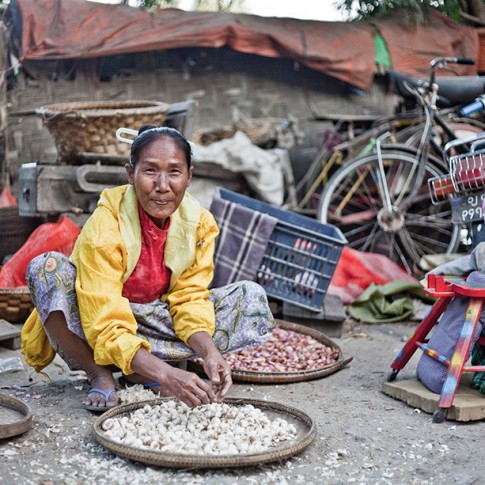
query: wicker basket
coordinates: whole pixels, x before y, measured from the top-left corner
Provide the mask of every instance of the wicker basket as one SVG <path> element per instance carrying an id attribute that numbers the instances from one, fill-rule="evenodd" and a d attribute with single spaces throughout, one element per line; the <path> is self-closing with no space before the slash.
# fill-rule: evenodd
<path id="1" fill-rule="evenodd" d="M 79 102 L 47 105 L 37 109 L 36 114 L 40 116 L 54 138 L 59 157 L 68 164 L 84 163 L 84 154 L 98 154 L 118 156 L 128 156 L 130 152 L 130 145 L 117 140 L 115 134 L 118 128 L 123 127 L 138 130 L 143 124 L 163 125 L 169 109 L 169 104 L 153 101 L 119 101 L 115 102 L 103 101 L 101 102 Z"/>
<path id="2" fill-rule="evenodd" d="M 19 288 L 0 288 L 0 319 L 4 319 L 12 323 L 24 323 L 30 314 L 34 307 L 28 288 L 24 287 Z"/>
<path id="3" fill-rule="evenodd" d="M 338 351 L 338 358 L 335 362 L 316 369 L 302 371 L 284 372 L 267 372 L 247 371 L 232 369 L 231 374 L 233 381 L 240 382 L 271 384 L 293 383 L 322 378 L 330 375 L 340 370 L 353 360 L 352 356 L 344 358 L 341 348 L 333 341 L 321 332 L 317 330 L 299 324 L 277 319 L 275 319 L 276 326 L 283 329 L 292 331 L 309 336 L 321 343 Z M 195 372 L 201 376 L 207 378 L 202 366 L 197 361 L 189 360 L 187 364 L 189 370 Z"/>
<path id="4" fill-rule="evenodd" d="M 296 427 L 296 436 L 293 440 L 283 441 L 275 446 L 259 452 L 217 455 L 176 453 L 172 452 L 164 452 L 146 447 L 137 447 L 123 444 L 108 437 L 103 429 L 103 423 L 108 419 L 116 417 L 126 417 L 130 419 L 131 412 L 148 405 L 156 406 L 174 398 L 163 398 L 120 405 L 109 410 L 97 419 L 94 425 L 94 435 L 97 442 L 117 455 L 135 461 L 151 465 L 174 468 L 193 469 L 209 469 L 252 466 L 285 460 L 299 453 L 310 445 L 315 439 L 317 434 L 316 423 L 308 414 L 296 408 L 275 402 L 233 397 L 234 398 L 225 398 L 224 403 L 235 406 L 251 405 L 262 410 L 271 419 L 279 418 L 284 419 Z"/>

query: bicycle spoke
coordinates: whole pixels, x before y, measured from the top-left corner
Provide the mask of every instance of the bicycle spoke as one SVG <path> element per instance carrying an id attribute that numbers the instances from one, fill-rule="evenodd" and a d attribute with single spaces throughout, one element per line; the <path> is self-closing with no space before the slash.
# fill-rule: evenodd
<path id="1" fill-rule="evenodd" d="M 377 178 L 377 160 L 375 154 L 355 160 L 350 164 L 342 166 L 338 173 L 330 179 L 321 196 L 320 217 L 324 210 L 329 222 L 337 225 L 349 242 L 349 246 L 359 250 L 384 254 L 401 266 L 410 274 L 418 267 L 421 257 L 427 254 L 441 253 L 454 250 L 459 240 L 459 228 L 451 223 L 451 211 L 448 200 L 439 206 L 432 205 L 429 196 L 427 178 L 441 175 L 440 170 L 432 166 L 426 168 L 422 185 L 416 189 L 409 187 L 409 176 L 417 162 L 410 154 L 391 152 L 383 157 L 386 181 L 392 206 L 391 210 L 386 209 Z M 416 193 L 411 202 L 405 196 L 400 198 L 402 190 Z M 396 206 L 396 202 L 402 199 L 403 207 Z M 336 208 L 340 205 L 341 213 L 336 215 Z M 348 193 L 353 186 L 352 194 Z"/>
<path id="2" fill-rule="evenodd" d="M 417 207 L 413 205 L 407 213 L 407 218 L 420 219 L 426 219 L 433 222 L 433 219 L 446 221 L 450 222 L 451 212 L 448 208 L 443 208 L 436 212 L 437 206 L 431 206 L 433 207 L 425 206 Z"/>
<path id="3" fill-rule="evenodd" d="M 402 175 L 407 178 L 406 179 L 402 185 L 402 180 L 400 180 L 401 184 L 398 197 L 397 196 L 396 201 L 395 200 L 396 205 L 400 205 L 402 202 L 404 198 L 409 192 L 414 183 L 414 175 L 416 171 L 416 166 L 417 165 L 413 164 L 408 174 L 406 175 Z"/>
<path id="4" fill-rule="evenodd" d="M 407 254 L 404 253 L 398 243 L 394 246 L 395 247 L 398 257 L 397 261 L 399 261 L 409 275 L 413 275 L 413 271 L 409 264 Z"/>
<path id="5" fill-rule="evenodd" d="M 419 263 L 420 258 L 424 254 L 419 254 L 418 247 L 412 237 L 411 237 L 407 228 L 403 227 L 398 233 L 398 235 L 407 252 L 411 257 L 414 262 Z"/>
<path id="6" fill-rule="evenodd" d="M 408 232 L 412 232 L 415 243 L 423 248 L 422 250 L 423 254 L 440 252 L 447 249 L 449 239 L 453 232 L 448 227 L 444 226 L 439 227 L 435 225 L 433 226 L 434 232 L 430 233 L 429 230 L 429 224 L 417 224 L 413 222 L 406 221 L 405 227 Z"/>
<path id="7" fill-rule="evenodd" d="M 352 241 L 353 247 L 357 247 L 363 251 L 367 250 L 367 249 L 372 242 L 379 230 L 379 227 L 377 223 L 375 223 L 370 231 L 371 232 L 365 232 L 361 238 L 357 239 L 354 237 L 345 235 L 347 239 Z M 358 231 L 361 232 L 363 231 Z"/>
<path id="8" fill-rule="evenodd" d="M 394 233 L 389 233 L 381 229 L 371 238 L 369 238 L 370 246 L 370 251 L 382 254 L 388 251 L 388 255 L 389 259 L 393 260 L 394 256 Z"/>
<path id="9" fill-rule="evenodd" d="M 439 237 L 436 233 L 430 234 L 427 228 L 430 226 L 424 225 L 425 230 L 421 233 L 413 229 L 413 247 L 418 249 L 421 257 L 427 254 L 441 253 L 447 249 L 449 237 L 451 232 L 447 230 L 441 230 L 440 235 L 445 237 Z M 407 224 L 405 229 L 408 234 L 411 229 L 410 225 Z"/>
<path id="10" fill-rule="evenodd" d="M 399 204 L 399 194 L 403 193 L 402 178 L 404 176 L 403 171 L 404 173 L 406 167 L 401 163 L 394 163 L 389 171 L 389 179 L 391 179 L 391 183 L 389 187 L 390 192 L 393 196 L 397 195 L 398 196 L 393 198 L 393 205 L 398 206 Z"/>
<path id="11" fill-rule="evenodd" d="M 381 206 L 380 201 L 377 197 L 376 190 L 375 181 L 377 177 L 376 170 L 374 166 L 369 165 L 363 170 L 358 171 L 345 181 L 340 187 L 336 193 L 335 201 L 332 205 L 333 209 L 330 209 L 330 213 L 332 213 L 336 220 L 340 220 L 344 211 L 347 213 L 355 213 L 354 205 L 365 210 L 370 210 L 377 213 Z M 341 195 L 343 192 L 345 195 Z"/>
<path id="12" fill-rule="evenodd" d="M 450 225 L 449 218 L 441 217 L 437 218 L 433 216 L 413 217 L 414 216 L 408 214 L 406 220 L 408 225 L 412 225 L 418 227 L 429 228 L 431 223 L 433 224 L 433 228 L 441 229 L 448 229 L 448 232 L 450 232 Z"/>
<path id="13" fill-rule="evenodd" d="M 369 222 L 363 225 L 351 226 L 349 229 L 343 228 L 343 232 L 344 236 L 348 239 L 353 239 L 360 233 L 364 233 L 364 236 L 367 237 L 369 236 L 369 231 L 372 231 L 372 228 L 377 225 L 377 221 L 372 221 L 374 222 Z"/>

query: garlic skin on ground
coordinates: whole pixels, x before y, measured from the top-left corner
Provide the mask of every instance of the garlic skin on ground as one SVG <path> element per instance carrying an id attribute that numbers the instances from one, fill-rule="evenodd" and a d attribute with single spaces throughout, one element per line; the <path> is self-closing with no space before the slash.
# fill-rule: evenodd
<path id="1" fill-rule="evenodd" d="M 177 453 L 201 455 L 231 455 L 263 452 L 283 441 L 295 439 L 297 435 L 296 426 L 281 418 L 271 419 L 260 409 L 250 404 L 239 406 L 222 403 L 213 403 L 192 408 L 181 402 L 171 400 L 154 405 L 147 404 L 127 415 L 107 419 L 101 424 L 107 438 L 125 445 L 171 453 Z"/>

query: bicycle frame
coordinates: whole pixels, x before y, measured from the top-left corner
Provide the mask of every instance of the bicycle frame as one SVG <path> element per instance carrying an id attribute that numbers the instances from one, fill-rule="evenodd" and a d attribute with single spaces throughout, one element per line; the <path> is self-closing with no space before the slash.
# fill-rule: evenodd
<path id="1" fill-rule="evenodd" d="M 453 140 L 457 138 L 456 134 L 453 130 L 441 117 L 436 104 L 439 86 L 436 82 L 436 69 L 445 68 L 448 63 L 465 64 L 473 64 L 474 60 L 467 58 L 443 58 L 434 58 L 430 64 L 430 77 L 428 83 L 415 88 L 405 82 L 406 89 L 413 94 L 418 102 L 423 108 L 425 119 L 423 132 L 415 155 L 419 163 L 411 169 L 404 184 L 402 192 L 397 200 L 400 211 L 406 210 L 411 204 L 424 179 L 426 163 L 430 155 L 430 148 L 432 148 L 443 157 L 444 153 L 442 148 L 432 138 L 434 124 L 441 127 L 448 139 Z M 391 204 L 384 171 L 382 140 L 388 133 L 377 138 L 376 154 L 379 162 L 379 183 L 382 198 L 385 203 L 390 214 L 397 212 L 397 206 Z M 467 151 L 467 146 L 461 146 L 462 151 Z"/>
<path id="2" fill-rule="evenodd" d="M 405 126 L 395 124 L 403 117 L 394 117 L 372 128 L 366 143 L 374 141 L 374 148 L 346 161 L 330 176 L 319 199 L 318 216 L 322 222 L 336 225 L 343 232 L 351 247 L 363 251 L 383 254 L 406 270 L 409 274 L 420 273 L 424 268 L 426 255 L 456 252 L 461 239 L 462 227 L 452 220 L 452 207 L 448 196 L 438 204 L 432 204 L 428 187 L 430 180 L 437 180 L 449 171 L 439 145 L 448 142 L 448 138 L 461 139 L 473 133 L 485 131 L 484 127 L 457 119 L 458 109 L 438 109 L 437 103 L 440 99 L 438 83 L 434 82 L 435 71 L 449 62 L 472 63 L 471 59 L 439 58 L 432 61 L 429 82 L 409 80 L 409 91 L 419 103 L 419 109 L 413 112 L 404 120 Z"/>

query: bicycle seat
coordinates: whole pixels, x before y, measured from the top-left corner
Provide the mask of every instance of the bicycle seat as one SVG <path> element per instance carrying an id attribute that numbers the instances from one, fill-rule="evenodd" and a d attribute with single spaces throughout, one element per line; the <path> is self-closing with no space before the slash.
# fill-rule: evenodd
<path id="1" fill-rule="evenodd" d="M 439 87 L 437 105 L 441 108 L 450 107 L 470 103 L 485 92 L 485 77 L 473 76 L 462 76 L 460 77 L 440 77 L 435 80 Z M 414 95 L 406 89 L 406 83 L 410 84 L 414 88 L 426 86 L 427 82 L 397 71 L 389 71 L 388 76 L 388 90 L 398 95 L 407 100 L 415 100 Z"/>
<path id="2" fill-rule="evenodd" d="M 447 77 L 437 78 L 437 82 L 439 86 L 438 95 L 440 99 L 446 100 L 449 102 L 449 106 L 454 106 L 473 102 L 476 98 L 485 92 L 485 77 L 473 76 L 465 76 L 461 77 Z"/>

